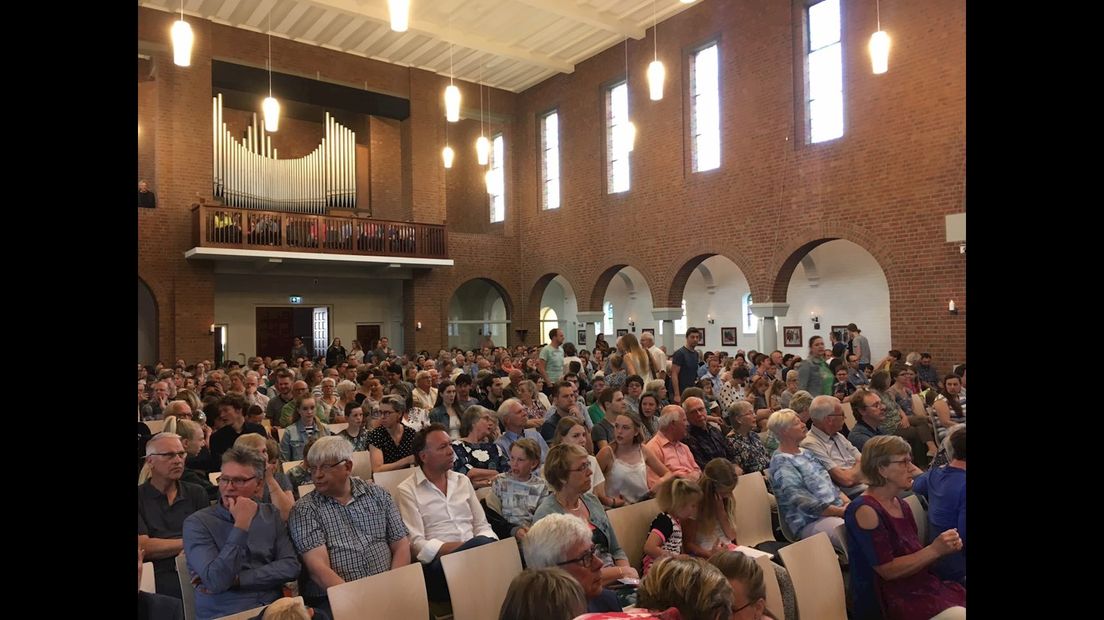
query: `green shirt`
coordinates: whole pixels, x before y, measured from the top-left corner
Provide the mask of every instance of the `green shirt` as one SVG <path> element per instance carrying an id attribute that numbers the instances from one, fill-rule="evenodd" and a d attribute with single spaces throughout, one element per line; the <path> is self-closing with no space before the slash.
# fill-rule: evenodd
<path id="1" fill-rule="evenodd" d="M 540 350 L 539 358 L 545 361 L 545 372 L 547 375 L 549 383 L 554 384 L 560 381 L 563 375 L 564 365 L 564 357 L 562 348 L 554 348 L 549 344 Z"/>

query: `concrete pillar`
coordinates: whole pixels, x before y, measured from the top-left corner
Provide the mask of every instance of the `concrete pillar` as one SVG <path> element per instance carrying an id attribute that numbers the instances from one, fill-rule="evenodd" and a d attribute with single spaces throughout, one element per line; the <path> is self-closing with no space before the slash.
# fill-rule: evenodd
<path id="1" fill-rule="evenodd" d="M 768 353 L 778 348 L 777 343 L 777 329 L 775 317 L 787 315 L 790 304 L 765 302 L 766 303 L 754 303 L 750 305 L 751 312 L 757 317 L 763 319 L 758 331 L 758 351 Z"/>
<path id="2" fill-rule="evenodd" d="M 578 311 L 576 316 L 579 323 L 585 327 L 587 341 L 586 348 L 593 349 L 595 345 L 597 332 L 595 325 L 597 322 L 601 322 L 604 318 L 604 313 L 600 311 Z"/>
<path id="3" fill-rule="evenodd" d="M 683 313 L 682 308 L 652 308 L 653 318 L 663 322 L 663 333 L 659 344 L 665 348 L 669 356 L 673 355 L 676 349 L 675 344 L 674 321 L 682 319 Z"/>

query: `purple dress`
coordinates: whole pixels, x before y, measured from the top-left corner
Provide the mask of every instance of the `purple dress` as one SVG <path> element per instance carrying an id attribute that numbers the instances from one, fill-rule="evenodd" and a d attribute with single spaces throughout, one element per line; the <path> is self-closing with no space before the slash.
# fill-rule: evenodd
<path id="1" fill-rule="evenodd" d="M 911 509 L 905 501 L 899 501 L 903 517 L 895 518 L 871 495 L 863 494 L 848 506 L 845 513 L 845 520 L 848 537 L 852 596 L 856 618 L 862 619 L 883 617 L 887 620 L 927 620 L 951 606 L 966 606 L 966 590 L 958 583 L 940 580 L 932 571 L 926 568 L 910 576 L 887 581 L 880 578 L 873 568 L 889 562 L 896 558 L 922 550 Z M 878 515 L 878 527 L 873 530 L 862 529 L 856 521 L 855 512 L 863 505 L 872 507 Z"/>

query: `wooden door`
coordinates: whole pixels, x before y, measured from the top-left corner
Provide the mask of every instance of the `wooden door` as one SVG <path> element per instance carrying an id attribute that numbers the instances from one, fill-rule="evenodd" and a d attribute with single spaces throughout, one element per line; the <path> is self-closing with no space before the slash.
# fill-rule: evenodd
<path id="1" fill-rule="evenodd" d="M 360 343 L 362 348 L 367 354 L 376 348 L 378 342 L 381 336 L 381 324 L 356 324 L 356 338 Z"/>
<path id="2" fill-rule="evenodd" d="M 290 352 L 294 335 L 294 308 L 286 307 L 256 307 L 256 331 L 257 355 L 286 358 Z"/>

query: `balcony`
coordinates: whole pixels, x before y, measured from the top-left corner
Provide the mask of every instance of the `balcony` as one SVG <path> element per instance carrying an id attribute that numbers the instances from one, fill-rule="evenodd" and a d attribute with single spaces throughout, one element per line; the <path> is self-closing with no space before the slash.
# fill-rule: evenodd
<path id="1" fill-rule="evenodd" d="M 239 260 L 266 259 L 277 262 L 287 259 L 298 262 L 314 262 L 323 261 L 357 264 L 386 264 L 416 267 L 449 266 L 454 265 L 447 252 L 447 234 L 443 225 L 397 222 L 355 217 L 312 215 L 206 205 L 193 206 L 192 248 L 185 253 L 186 258 Z"/>

